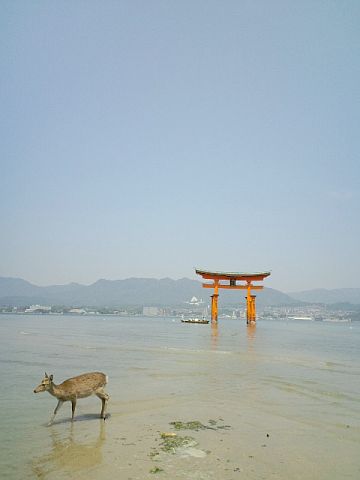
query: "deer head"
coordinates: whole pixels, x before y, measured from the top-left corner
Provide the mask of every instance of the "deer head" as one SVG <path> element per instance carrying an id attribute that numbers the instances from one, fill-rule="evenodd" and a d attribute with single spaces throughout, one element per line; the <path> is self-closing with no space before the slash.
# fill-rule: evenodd
<path id="1" fill-rule="evenodd" d="M 53 379 L 53 375 L 48 376 L 46 372 L 45 371 L 45 375 L 43 379 L 39 385 L 34 389 L 34 393 L 38 393 L 46 391 L 48 391 L 51 387 Z"/>

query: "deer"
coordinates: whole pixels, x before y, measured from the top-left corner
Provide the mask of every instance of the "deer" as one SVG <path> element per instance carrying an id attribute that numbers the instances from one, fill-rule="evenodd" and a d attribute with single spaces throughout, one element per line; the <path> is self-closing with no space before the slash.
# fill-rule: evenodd
<path id="1" fill-rule="evenodd" d="M 85 373 L 75 377 L 69 378 L 57 386 L 53 381 L 53 375 L 48 375 L 45 371 L 45 376 L 39 385 L 34 389 L 34 393 L 38 393 L 48 391 L 50 394 L 58 399 L 58 403 L 48 424 L 48 426 L 52 424 L 57 413 L 64 402 L 71 401 L 72 405 L 72 414 L 71 421 L 74 421 L 74 417 L 77 399 L 84 398 L 95 395 L 102 401 L 102 407 L 100 417 L 105 420 L 106 418 L 105 412 L 107 403 L 110 397 L 104 390 L 104 388 L 108 382 L 108 376 L 100 372 L 95 372 Z"/>

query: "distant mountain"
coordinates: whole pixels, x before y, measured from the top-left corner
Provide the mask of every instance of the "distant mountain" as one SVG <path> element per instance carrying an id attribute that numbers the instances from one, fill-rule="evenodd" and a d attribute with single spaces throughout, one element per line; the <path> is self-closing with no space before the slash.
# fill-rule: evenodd
<path id="1" fill-rule="evenodd" d="M 133 278 L 113 281 L 102 279 L 88 286 L 74 283 L 42 287 L 34 285 L 22 279 L 0 277 L 0 305 L 22 306 L 32 304 L 78 306 L 91 306 L 98 307 L 102 306 L 151 305 L 161 306 L 168 305 L 179 305 L 184 304 L 194 296 L 208 303 L 212 290 L 204 290 L 199 281 L 185 278 L 175 280 L 168 278 L 161 279 L 141 278 Z M 264 290 L 256 292 L 257 296 L 257 302 L 258 306 L 277 305 L 288 305 L 300 303 L 287 295 L 277 290 L 265 287 Z M 224 305 L 244 303 L 245 291 L 236 291 L 222 290 L 220 294 L 219 303 Z"/>
<path id="2" fill-rule="evenodd" d="M 15 295 L 18 296 L 35 296 L 40 294 L 42 288 L 34 285 L 22 279 L 18 278 L 0 277 L 0 297 L 11 296 Z"/>
<path id="3" fill-rule="evenodd" d="M 344 288 L 340 289 L 335 289 L 331 290 L 323 289 L 318 289 L 310 290 L 299 292 L 293 292 L 287 294 L 295 299 L 303 302 L 314 303 L 333 304 L 337 303 L 341 303 L 360 304 L 360 288 Z"/>

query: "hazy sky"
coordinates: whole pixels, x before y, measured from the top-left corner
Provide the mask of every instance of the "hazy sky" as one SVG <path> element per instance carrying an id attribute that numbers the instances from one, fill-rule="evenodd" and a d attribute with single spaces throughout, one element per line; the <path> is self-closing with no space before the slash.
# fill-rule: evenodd
<path id="1" fill-rule="evenodd" d="M 91 283 L 100 278 L 118 279 L 132 276 L 194 278 L 194 266 L 235 271 L 273 270 L 265 285 L 287 291 L 319 287 L 360 287 L 360 158 L 360 94 L 360 1 L 185 0 L 141 1 L 23 1 L 3 0 L 0 6 L 1 103 L 0 276 L 18 276 L 40 285 L 71 282 Z"/>

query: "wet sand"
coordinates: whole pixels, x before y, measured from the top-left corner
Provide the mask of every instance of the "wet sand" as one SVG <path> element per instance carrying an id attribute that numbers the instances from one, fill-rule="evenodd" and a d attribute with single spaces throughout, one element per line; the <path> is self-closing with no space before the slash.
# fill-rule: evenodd
<path id="1" fill-rule="evenodd" d="M 230 400 L 216 405 L 209 399 L 206 403 L 186 398 L 168 398 L 126 404 L 112 403 L 110 416 L 106 422 L 99 420 L 95 415 L 81 414 L 73 424 L 68 420 L 60 420 L 47 430 L 51 440 L 50 451 L 34 460 L 32 466 L 34 474 L 39 478 L 58 479 L 64 478 L 95 479 L 106 477 L 132 480 L 151 478 L 158 474 L 162 478 L 197 479 L 233 479 L 237 478 L 258 479 L 272 478 L 281 479 L 323 479 L 358 478 L 359 469 L 358 454 L 358 428 L 355 433 L 352 428 L 321 425 L 321 420 L 317 422 L 304 421 L 293 416 L 289 410 L 283 414 L 272 414 L 267 410 L 259 411 L 254 407 Z M 174 453 L 163 452 L 161 448 L 161 432 L 174 432 L 179 436 L 189 435 L 198 443 L 195 447 L 181 448 Z M 175 420 L 189 421 L 195 419 L 212 428 L 198 431 L 186 430 L 176 431 L 169 423 Z"/>
<path id="2" fill-rule="evenodd" d="M 116 319 L 101 323 L 82 318 L 50 320 L 32 318 L 15 327 L 11 322 L 7 339 L 8 351 L 3 357 L 3 379 L 10 386 L 5 392 L 8 416 L 2 419 L 2 472 L 7 479 L 85 479 L 114 478 L 129 480 L 158 478 L 199 480 L 214 479 L 332 479 L 347 478 L 357 480 L 360 476 L 359 448 L 360 444 L 359 365 L 357 361 L 359 333 L 343 326 L 283 325 L 279 322 L 259 324 L 254 330 L 235 322 L 222 323 L 216 330 L 206 326 L 181 325 L 168 319 Z M 54 383 L 62 381 L 71 374 L 100 369 L 110 375 L 107 391 L 111 394 L 106 422 L 99 419 L 101 403 L 96 397 L 79 400 L 74 423 L 70 422 L 71 404 L 65 402 L 52 426 L 46 426 L 57 400 L 46 393 L 35 395 L 31 391 L 39 381 L 44 366 L 55 374 Z M 162 432 L 192 437 L 188 444 L 174 451 L 162 451 Z M 174 430 L 173 421 L 198 421 L 208 428 L 197 430 Z"/>

